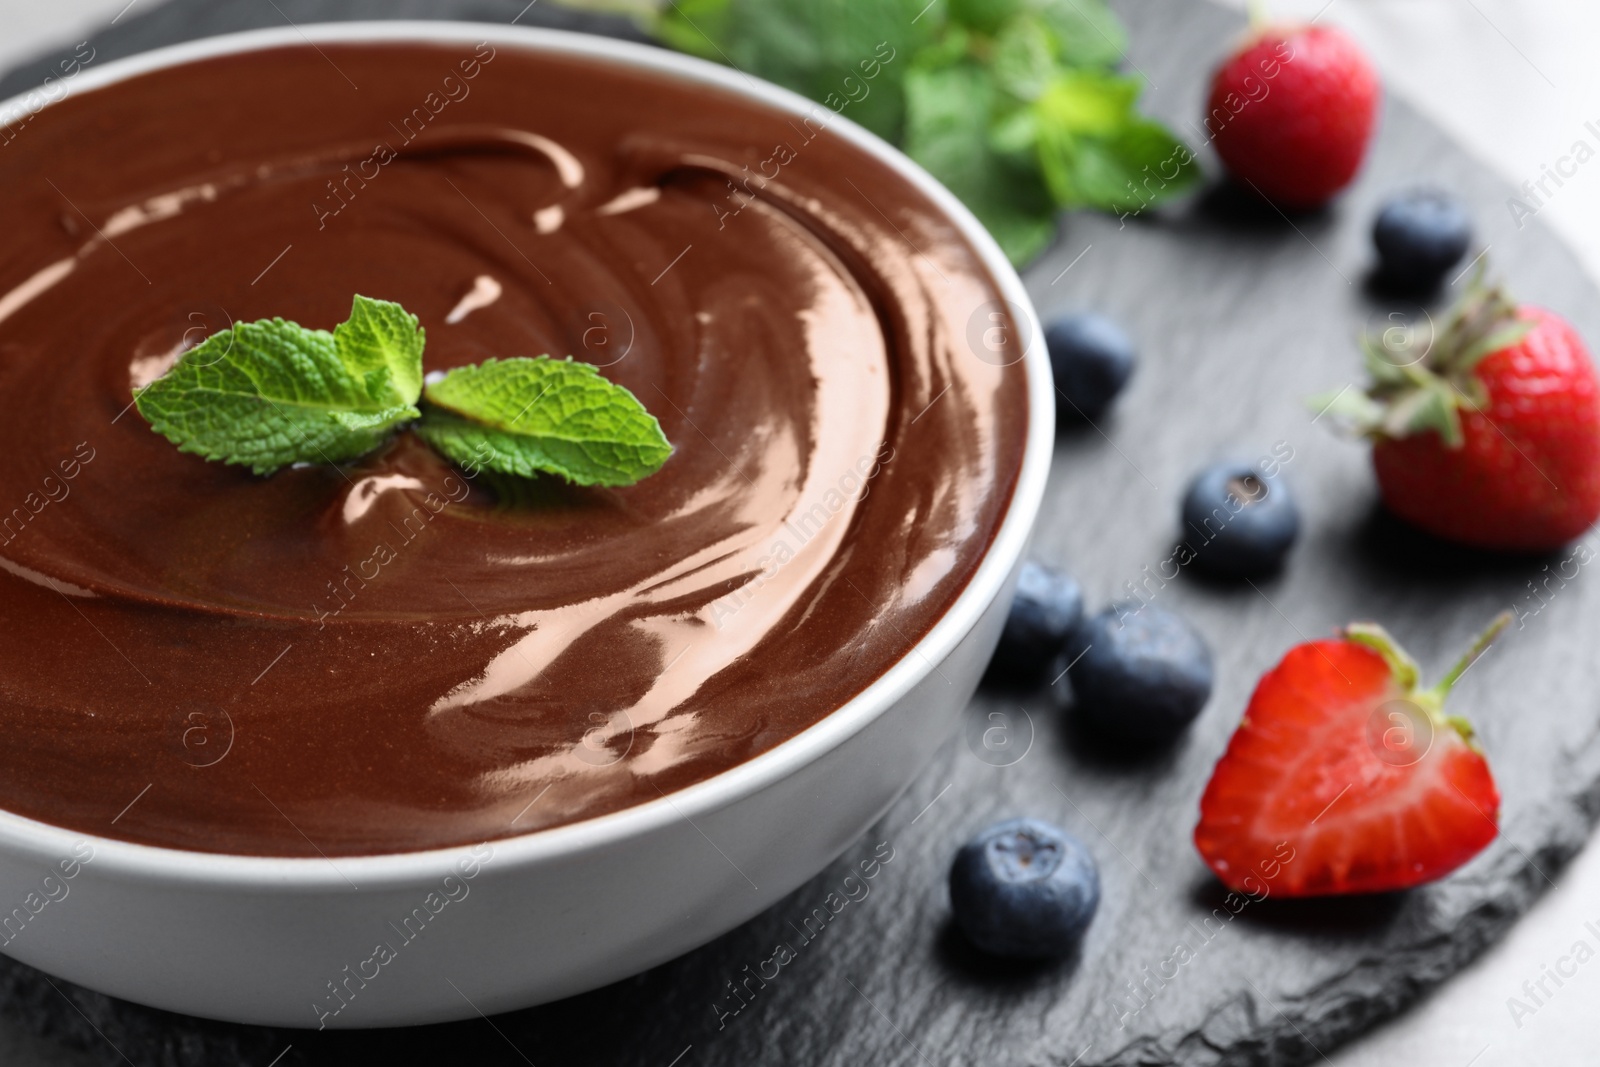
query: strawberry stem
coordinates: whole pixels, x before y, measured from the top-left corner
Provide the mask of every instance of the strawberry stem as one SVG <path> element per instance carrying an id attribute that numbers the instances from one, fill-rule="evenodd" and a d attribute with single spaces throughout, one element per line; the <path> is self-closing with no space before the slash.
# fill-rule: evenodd
<path id="1" fill-rule="evenodd" d="M 1417 685 L 1420 673 L 1417 663 L 1394 639 L 1383 627 L 1375 623 L 1357 622 L 1344 627 L 1341 633 L 1344 638 L 1370 648 L 1381 656 L 1388 666 L 1396 684 L 1408 694 L 1413 692 Z"/>
<path id="2" fill-rule="evenodd" d="M 1467 670 L 1487 649 L 1512 620 L 1512 612 L 1503 610 L 1475 640 L 1469 649 L 1444 677 L 1433 687 L 1432 692 L 1442 702 L 1453 686 Z"/>

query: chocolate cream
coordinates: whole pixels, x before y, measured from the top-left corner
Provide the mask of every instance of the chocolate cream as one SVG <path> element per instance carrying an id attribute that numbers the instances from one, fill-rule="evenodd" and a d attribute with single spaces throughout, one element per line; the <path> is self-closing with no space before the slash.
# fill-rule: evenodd
<path id="1" fill-rule="evenodd" d="M 336 856 L 442 847 L 556 826 L 653 800 L 742 763 L 819 722 L 904 657 L 964 589 L 1002 518 L 1021 464 L 1027 419 L 1023 366 L 994 356 L 1011 325 L 994 280 L 937 205 L 839 136 L 833 107 L 793 118 L 729 93 L 607 63 L 482 45 L 386 44 L 282 48 L 197 62 L 69 96 L 0 142 L 0 648 L 0 808 L 87 833 L 176 848 L 259 855 Z M 345 319 L 354 293 L 401 302 L 425 327 L 428 371 L 499 357 L 573 354 L 632 391 L 659 419 L 676 452 L 657 475 L 613 491 L 468 475 L 404 432 L 357 463 L 289 468 L 265 478 L 177 451 L 130 408 L 131 391 L 228 323 L 277 315 L 326 330 Z"/>

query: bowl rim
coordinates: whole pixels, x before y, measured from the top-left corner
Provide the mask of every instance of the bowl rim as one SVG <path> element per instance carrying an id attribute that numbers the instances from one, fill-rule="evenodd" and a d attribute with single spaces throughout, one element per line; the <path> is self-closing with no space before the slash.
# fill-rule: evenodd
<path id="1" fill-rule="evenodd" d="M 827 110 L 829 130 L 882 163 L 934 203 L 969 244 L 1028 333 L 1022 362 L 1026 370 L 1028 426 L 1021 469 L 998 529 L 966 586 L 926 633 L 864 690 L 808 728 L 747 761 L 657 799 L 580 821 L 490 840 L 496 870 L 590 852 L 722 809 L 765 789 L 844 744 L 920 683 L 962 640 L 1001 591 L 1025 550 L 1041 503 L 1054 447 L 1054 395 L 1041 326 L 1022 281 L 991 235 L 960 201 L 910 158 L 839 112 L 779 86 L 728 67 L 656 46 L 574 31 L 459 21 L 407 19 L 312 23 L 228 33 L 155 49 L 81 71 L 64 83 L 68 92 L 38 110 L 87 92 L 181 64 L 247 52 L 324 44 L 469 43 L 580 57 L 718 89 L 797 116 Z M 256 856 L 151 846 L 73 830 L 0 809 L 0 851 L 67 856 L 78 842 L 92 845 L 94 872 L 121 878 L 225 887 L 242 886 L 279 891 L 350 891 L 353 878 L 364 890 L 408 886 L 435 879 L 476 842 L 415 851 L 315 857 Z M 0 100 L 0 117 L 35 111 L 25 101 L 37 88 Z"/>

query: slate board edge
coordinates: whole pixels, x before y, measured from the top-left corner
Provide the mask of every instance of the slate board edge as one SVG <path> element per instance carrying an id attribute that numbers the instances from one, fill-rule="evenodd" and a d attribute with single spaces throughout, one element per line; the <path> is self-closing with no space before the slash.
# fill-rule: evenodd
<path id="1" fill-rule="evenodd" d="M 1427 945 L 1409 954 L 1410 982 L 1384 995 L 1376 973 L 1395 969 L 1392 962 L 1373 961 L 1313 990 L 1304 1000 L 1271 1002 L 1266 1011 L 1236 998 L 1218 1009 L 1200 1027 L 1134 1041 L 1098 1062 L 1106 1067 L 1147 1067 L 1191 1060 L 1185 1053 L 1200 1045 L 1210 1048 L 1219 1064 L 1280 1067 L 1318 1062 L 1331 1051 L 1380 1024 L 1394 1020 L 1491 947 L 1552 885 L 1551 881 L 1586 844 L 1600 808 L 1600 747 L 1589 749 L 1589 786 L 1573 805 L 1579 820 L 1563 820 L 1568 827 L 1583 826 L 1585 831 L 1565 834 L 1526 856 L 1502 856 L 1496 867 L 1484 880 L 1501 882 L 1506 891 L 1483 899 L 1471 910 L 1480 920 L 1465 927 L 1469 934 L 1443 937 L 1454 950 L 1442 955 L 1427 951 Z M 1214 1042 L 1207 1035 L 1216 1023 L 1239 1008 L 1256 1009 L 1255 1035 L 1229 1043 Z M 1338 1009 L 1320 1014 L 1307 1014 L 1304 1004 L 1310 1001 L 1330 1002 Z"/>

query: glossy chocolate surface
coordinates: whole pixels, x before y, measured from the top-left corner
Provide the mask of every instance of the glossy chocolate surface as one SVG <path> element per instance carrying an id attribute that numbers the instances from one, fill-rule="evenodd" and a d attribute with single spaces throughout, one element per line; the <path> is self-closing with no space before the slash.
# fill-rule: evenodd
<path id="1" fill-rule="evenodd" d="M 1027 420 L 1023 367 L 994 340 L 1013 327 L 980 260 L 930 200 L 839 136 L 827 106 L 802 121 L 725 92 L 599 62 L 463 44 L 295 47 L 212 59 L 69 97 L 0 144 L 0 510 L 0 808 L 82 831 L 172 847 L 250 854 L 332 856 L 440 847 L 559 825 L 660 797 L 745 761 L 820 721 L 903 657 L 965 586 L 995 532 L 1018 475 Z M 571 354 L 599 365 L 657 415 L 677 451 L 659 474 L 621 490 L 583 490 L 552 480 L 505 485 L 455 469 L 407 433 L 356 464 L 288 469 L 266 478 L 180 453 L 129 409 L 131 390 L 228 322 L 279 315 L 321 329 L 343 320 L 355 292 L 399 302 L 422 319 L 429 371 L 503 355 Z"/>

